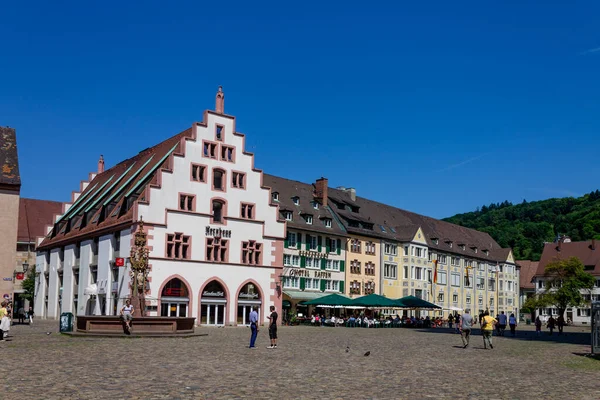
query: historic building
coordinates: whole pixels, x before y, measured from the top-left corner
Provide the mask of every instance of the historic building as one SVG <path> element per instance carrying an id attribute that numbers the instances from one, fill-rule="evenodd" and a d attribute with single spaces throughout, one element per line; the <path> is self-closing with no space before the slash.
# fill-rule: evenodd
<path id="1" fill-rule="evenodd" d="M 19 169 L 16 134 L 14 129 L 7 127 L 0 127 L 0 239 L 0 294 L 4 300 L 13 298 L 13 281 L 15 277 L 16 255 L 18 227 L 19 203 L 21 182 Z M 18 270 L 16 272 L 23 272 Z"/>
<path id="2" fill-rule="evenodd" d="M 56 222 L 51 232 L 40 245 L 37 258 L 37 268 L 40 272 L 35 307 L 37 315 L 55 318 L 62 312 L 73 312 L 77 314 L 115 315 L 130 292 L 130 278 L 126 262 L 132 245 L 132 236 L 142 220 L 148 239 L 150 275 L 146 289 L 147 313 L 151 315 L 196 317 L 198 323 L 208 325 L 247 324 L 251 306 L 258 306 L 260 321 L 265 321 L 269 305 L 281 306 L 281 292 L 278 284 L 282 269 L 285 221 L 279 219 L 278 205 L 271 203 L 270 189 L 263 184 L 263 173 L 254 167 L 254 155 L 245 151 L 244 136 L 236 131 L 235 118 L 224 113 L 224 95 L 220 88 L 216 98 L 216 111 L 206 111 L 202 122 L 106 170 L 102 157 L 97 170 L 73 197 L 71 205 Z"/>
<path id="3" fill-rule="evenodd" d="M 38 241 L 42 240 L 46 234 L 49 227 L 52 227 L 53 222 L 57 216 L 61 215 L 63 211 L 63 204 L 59 202 L 24 198 L 20 198 L 19 205 L 16 253 L 16 258 L 14 288 L 14 309 L 18 310 L 22 306 L 27 310 L 30 306 L 29 302 L 21 298 L 22 294 L 24 290 L 21 285 L 24 278 L 29 274 L 34 272 L 33 269 L 36 264 L 36 250 Z"/>
<path id="4" fill-rule="evenodd" d="M 596 277 L 596 281 L 594 289 L 590 292 L 586 291 L 582 291 L 584 297 L 589 303 L 582 307 L 570 307 L 566 309 L 564 317 L 566 321 L 570 320 L 576 325 L 587 325 L 591 324 L 591 301 L 600 301 L 600 249 L 596 240 L 573 242 L 567 237 L 563 236 L 555 242 L 545 244 L 537 269 L 533 277 L 533 283 L 535 286 L 535 294 L 541 294 L 546 290 L 544 273 L 546 268 L 550 263 L 575 257 L 583 263 L 585 271 Z M 536 314 L 543 320 L 547 320 L 551 316 L 558 318 L 558 309 L 549 307 L 536 310 Z"/>
<path id="5" fill-rule="evenodd" d="M 323 178 L 319 179 L 312 185 L 264 174 L 264 184 L 272 189 L 272 202 L 279 206 L 280 218 L 287 222 L 287 235 L 284 243 L 283 268 L 281 279 L 284 296 L 283 307 L 287 313 L 307 315 L 309 310 L 301 302 L 332 293 L 345 293 L 346 247 L 347 237 L 344 229 L 331 209 L 328 200 L 328 192 L 327 179 Z"/>
<path id="6" fill-rule="evenodd" d="M 536 292 L 536 288 L 533 280 L 538 268 L 539 262 L 535 261 L 525 260 L 516 260 L 517 266 L 520 272 L 519 274 L 520 278 L 519 289 L 519 304 L 523 305 L 528 298 L 533 296 Z"/>
<path id="7" fill-rule="evenodd" d="M 244 136 L 235 131 L 235 119 L 223 113 L 224 96 L 221 90 L 217 93 L 216 111 L 206 111 L 202 122 L 106 170 L 101 157 L 97 171 L 84 182 L 40 246 L 36 261 L 38 276 L 35 307 L 37 315 L 54 318 L 66 311 L 82 314 L 116 314 L 129 292 L 130 280 L 128 264 L 133 235 L 143 221 L 148 237 L 150 272 L 146 289 L 147 311 L 150 315 L 192 316 L 204 325 L 247 324 L 250 306 L 259 306 L 262 322 L 268 305 L 283 306 L 285 316 L 311 313 L 302 302 L 332 293 L 340 293 L 353 298 L 375 293 L 394 298 L 412 295 L 437 303 L 447 312 L 469 308 L 476 312 L 488 309 L 493 313 L 517 311 L 519 274 L 509 249 L 503 249 L 487 234 L 409 212 L 357 196 L 353 188 L 330 188 L 325 177 L 309 184 L 265 174 L 254 168 L 253 155 L 244 151 Z"/>

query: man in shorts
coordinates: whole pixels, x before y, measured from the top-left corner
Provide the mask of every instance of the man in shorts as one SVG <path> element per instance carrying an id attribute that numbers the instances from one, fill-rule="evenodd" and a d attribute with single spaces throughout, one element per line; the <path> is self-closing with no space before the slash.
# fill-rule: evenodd
<path id="1" fill-rule="evenodd" d="M 276 324 L 278 316 L 274 306 L 270 306 L 270 309 L 271 313 L 269 317 L 268 315 L 269 323 L 269 331 L 270 345 L 266 348 L 271 349 L 277 348 L 277 326 Z"/>
<path id="2" fill-rule="evenodd" d="M 463 349 L 468 347 L 473 323 L 473 319 L 470 313 L 470 309 L 466 309 L 464 314 L 460 317 L 459 326 L 460 331 L 463 344 Z"/>
<path id="3" fill-rule="evenodd" d="M 120 313 L 122 318 L 125 323 L 127 331 L 131 332 L 131 323 L 133 316 L 134 311 L 134 307 L 131 304 L 131 300 L 127 298 L 125 306 L 123 306 Z"/>

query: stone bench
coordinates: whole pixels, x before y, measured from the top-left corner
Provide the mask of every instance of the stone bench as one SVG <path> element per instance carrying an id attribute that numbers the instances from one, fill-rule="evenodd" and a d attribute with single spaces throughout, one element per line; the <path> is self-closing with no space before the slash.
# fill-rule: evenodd
<path id="1" fill-rule="evenodd" d="M 146 334 L 156 335 L 157 334 L 165 334 L 169 335 L 178 334 L 187 334 L 194 333 L 194 326 L 195 318 L 179 317 L 138 317 L 133 319 L 131 325 L 135 335 Z M 125 326 L 121 316 L 76 316 L 76 331 L 80 333 L 97 334 L 104 334 L 125 333 Z"/>

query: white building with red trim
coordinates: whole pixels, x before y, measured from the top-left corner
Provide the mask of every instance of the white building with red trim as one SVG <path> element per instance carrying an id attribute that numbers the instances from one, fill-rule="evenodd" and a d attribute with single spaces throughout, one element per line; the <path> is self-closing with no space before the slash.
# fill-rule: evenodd
<path id="1" fill-rule="evenodd" d="M 245 136 L 236 132 L 235 118 L 224 114 L 224 95 L 220 88 L 216 100 L 216 111 L 206 111 L 202 122 L 106 170 L 102 157 L 97 170 L 73 197 L 65 213 L 59 217 L 38 248 L 35 313 L 40 317 L 56 318 L 63 312 L 72 312 L 77 315 L 116 315 L 130 292 L 128 260 L 134 234 L 142 219 L 148 238 L 150 274 L 146 294 L 148 315 L 180 316 L 197 317 L 197 324 L 216 325 L 246 325 L 251 306 L 258 306 L 261 320 L 265 321 L 269 305 L 281 309 L 280 276 L 282 272 L 285 222 L 279 218 L 278 205 L 272 204 L 270 189 L 263 186 L 263 172 L 254 168 L 254 155 L 245 151 Z M 122 258 L 125 262 L 123 267 L 117 266 Z"/>

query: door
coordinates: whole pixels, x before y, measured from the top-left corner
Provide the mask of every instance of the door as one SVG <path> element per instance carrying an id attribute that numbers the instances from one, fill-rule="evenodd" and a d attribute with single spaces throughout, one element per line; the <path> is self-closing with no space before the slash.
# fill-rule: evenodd
<path id="1" fill-rule="evenodd" d="M 161 302 L 161 316 L 176 317 L 187 317 L 187 302 Z"/>
<path id="2" fill-rule="evenodd" d="M 201 325 L 224 325 L 225 319 L 225 308 L 226 304 L 221 304 L 210 303 L 206 304 L 201 304 Z"/>

